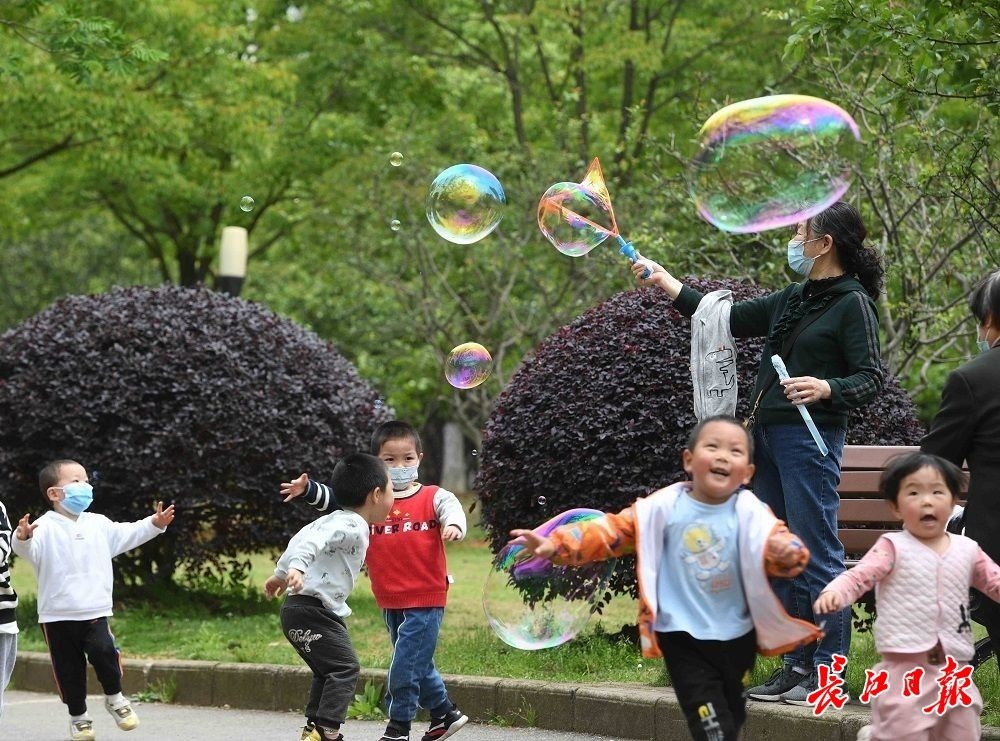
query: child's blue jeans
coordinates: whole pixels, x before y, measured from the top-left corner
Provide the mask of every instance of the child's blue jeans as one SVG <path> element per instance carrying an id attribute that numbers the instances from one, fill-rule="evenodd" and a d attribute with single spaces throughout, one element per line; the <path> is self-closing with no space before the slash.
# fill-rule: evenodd
<path id="1" fill-rule="evenodd" d="M 382 610 L 393 647 L 393 653 L 388 673 L 386 694 L 389 719 L 408 722 L 415 718 L 419 706 L 428 709 L 434 717 L 442 717 L 452 708 L 444 682 L 435 665 L 433 658 L 444 611 L 443 607 L 391 609 Z"/>

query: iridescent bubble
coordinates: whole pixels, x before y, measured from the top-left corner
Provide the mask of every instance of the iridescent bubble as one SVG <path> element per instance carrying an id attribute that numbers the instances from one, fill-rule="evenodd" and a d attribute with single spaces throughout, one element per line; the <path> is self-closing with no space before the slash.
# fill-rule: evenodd
<path id="1" fill-rule="evenodd" d="M 445 377 L 454 388 L 465 389 L 474 388 L 487 380 L 492 371 L 492 357 L 485 347 L 475 342 L 468 342 L 457 346 L 451 350 L 445 364 Z"/>
<path id="2" fill-rule="evenodd" d="M 484 587 L 483 605 L 488 624 L 501 640 L 517 649 L 534 650 L 556 646 L 571 640 L 583 630 L 595 606 L 604 594 L 616 564 L 616 559 L 575 567 L 557 566 L 544 559 L 529 556 L 521 545 L 509 544 L 498 553 Z M 542 535 L 548 535 L 557 526 L 596 518 L 603 514 L 595 510 L 574 509 L 554 517 L 534 530 Z"/>
<path id="3" fill-rule="evenodd" d="M 505 193 L 498 179 L 490 172 L 478 166 L 470 164 L 458 164 L 444 170 L 432 182 L 426 204 L 426 215 L 434 230 L 444 239 L 457 244 L 471 244 L 485 237 L 494 230 L 502 218 L 506 203 Z"/>
<path id="4" fill-rule="evenodd" d="M 248 212 L 252 211 L 255 205 L 254 199 L 250 195 L 246 195 L 241 198 L 240 203 L 240 207 L 244 212 Z"/>
<path id="5" fill-rule="evenodd" d="M 708 119 L 699 131 L 700 147 L 691 171 L 690 190 L 700 215 L 721 230 L 738 233 L 757 232 L 798 223 L 822 211 L 840 198 L 850 185 L 853 169 L 860 155 L 860 131 L 851 116 L 838 106 L 822 99 L 803 95 L 776 95 L 743 101 L 723 108 Z"/>
<path id="6" fill-rule="evenodd" d="M 403 159 L 403 154 L 397 151 L 395 151 L 390 154 L 389 158 L 389 162 L 392 166 L 397 167 L 401 166 Z"/>
<path id="7" fill-rule="evenodd" d="M 547 501 L 546 497 L 544 496 L 539 496 L 537 499 L 537 504 L 541 506 L 542 506 L 546 505 Z"/>
<path id="8" fill-rule="evenodd" d="M 374 405 L 376 409 L 380 409 L 383 405 L 383 401 L 381 399 L 377 399 L 374 403 Z"/>
<path id="9" fill-rule="evenodd" d="M 389 224 L 391 231 L 399 231 L 401 227 L 401 222 L 397 219 L 392 219 Z"/>
<path id="10" fill-rule="evenodd" d="M 564 182 L 554 184 L 543 195 L 539 202 L 537 218 L 541 231 L 560 252 L 572 257 L 583 256 L 614 234 L 609 201 L 604 200 L 599 194 L 582 184 Z"/>

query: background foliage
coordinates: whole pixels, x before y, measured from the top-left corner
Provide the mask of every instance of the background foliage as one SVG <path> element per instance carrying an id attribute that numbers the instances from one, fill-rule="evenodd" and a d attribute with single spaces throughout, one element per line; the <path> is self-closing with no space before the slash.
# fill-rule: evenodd
<path id="1" fill-rule="evenodd" d="M 114 285 L 213 283 L 221 227 L 240 224 L 250 231 L 251 260 L 245 294 L 331 340 L 400 414 L 424 427 L 459 421 L 473 450 L 497 397 L 527 352 L 569 319 L 633 283 L 621 259 L 609 248 L 576 260 L 557 254 L 533 223 L 536 198 L 554 182 L 579 178 L 591 156 L 601 156 L 622 230 L 645 253 L 679 273 L 781 286 L 787 279 L 781 237 L 721 234 L 697 218 L 684 177 L 700 123 L 725 103 L 773 93 L 807 93 L 835 101 L 858 119 L 866 145 L 849 198 L 859 206 L 889 265 L 889 289 L 881 304 L 885 360 L 930 419 L 945 374 L 972 352 L 974 339 L 963 300 L 974 281 L 998 263 L 997 69 L 997 7 L 986 0 L 875 2 L 836 0 L 735 5 L 727 0 L 620 0 L 602 4 L 557 0 L 402 0 L 218 3 L 15 0 L 0 5 L 4 57 L 0 62 L 0 199 L 0 328 L 12 327 L 65 294 L 103 291 Z M 440 170 L 459 161 L 474 161 L 499 175 L 511 205 L 496 234 L 462 248 L 434 237 L 422 214 L 427 185 Z M 475 390 L 458 394 L 443 379 L 441 361 L 451 347 L 471 339 L 485 344 L 498 362 L 494 378 Z M 405 154 L 399 169 L 386 163 L 392 150 Z M 256 199 L 251 213 L 238 208 L 244 194 Z M 386 226 L 395 217 L 404 225 L 398 233 Z"/>
<path id="2" fill-rule="evenodd" d="M 169 287 L 117 289 L 102 295 L 66 298 L 0 337 L 0 497 L 12 513 L 30 512 L 36 517 L 48 509 L 38 496 L 37 473 L 43 463 L 62 457 L 77 460 L 87 468 L 95 485 L 94 511 L 116 520 L 134 521 L 151 514 L 154 500 L 176 503 L 177 515 L 167 532 L 136 554 L 119 557 L 115 562 L 129 581 L 169 580 L 179 565 L 191 573 L 216 571 L 238 578 L 246 554 L 281 544 L 315 514 L 282 504 L 277 485 L 304 471 L 327 479 L 336 460 L 348 452 L 366 451 L 374 425 L 392 418 L 392 412 L 335 347 L 259 305 L 202 289 Z"/>
<path id="3" fill-rule="evenodd" d="M 534 527 L 555 514 L 578 506 L 618 512 L 637 498 L 674 482 L 687 479 L 680 457 L 695 422 L 690 371 L 690 320 L 678 314 L 664 291 L 653 287 L 619 293 L 582 315 L 544 340 L 511 378 L 485 428 L 480 470 L 476 483 L 482 509 L 482 522 L 495 553 L 508 541 L 511 528 Z M 910 398 L 892 378 L 874 404 L 852 413 L 847 438 L 849 444 L 915 445 L 923 433 Z M 737 339 L 737 375 L 742 394 L 735 414 L 744 419 L 749 413 L 749 390 L 753 387 L 763 342 L 761 338 Z M 703 292 L 724 288 L 732 290 L 734 302 L 766 293 L 749 283 L 723 283 L 687 277 L 684 282 Z M 632 556 L 614 573 L 611 590 L 637 596 Z"/>

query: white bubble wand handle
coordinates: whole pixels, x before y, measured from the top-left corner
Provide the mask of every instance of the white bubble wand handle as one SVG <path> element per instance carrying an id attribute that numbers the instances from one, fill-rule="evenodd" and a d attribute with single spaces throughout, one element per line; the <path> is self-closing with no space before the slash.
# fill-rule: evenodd
<path id="1" fill-rule="evenodd" d="M 829 451 L 816 426 L 807 408 L 803 405 L 798 405 L 797 407 L 809 431 L 823 456 L 828 455 Z M 771 361 L 774 368 L 778 375 L 780 380 L 786 380 L 790 377 L 783 361 L 779 355 L 776 354 L 771 356 Z"/>

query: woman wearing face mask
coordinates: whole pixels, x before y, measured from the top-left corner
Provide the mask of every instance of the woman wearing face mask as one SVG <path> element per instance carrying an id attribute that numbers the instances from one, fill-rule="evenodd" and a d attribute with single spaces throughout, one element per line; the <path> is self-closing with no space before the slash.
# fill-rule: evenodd
<path id="1" fill-rule="evenodd" d="M 806 570 L 797 579 L 776 581 L 775 590 L 788 614 L 815 623 L 812 606 L 825 585 L 844 570 L 844 550 L 837 533 L 840 467 L 849 412 L 871 400 L 883 386 L 876 302 L 883 286 L 884 268 L 879 251 L 864 244 L 867 233 L 857 209 L 843 201 L 799 224 L 787 247 L 788 265 L 805 280 L 763 297 L 733 304 L 729 324 L 734 337 L 764 336 L 765 343 L 751 400 L 756 471 L 752 485 L 754 491 L 804 542 L 812 554 Z M 848 655 L 852 619 L 849 607 L 824 617 L 826 635 L 817 643 L 785 655 L 782 667 L 764 684 L 748 689 L 748 698 L 805 705 L 807 695 L 818 686 L 816 666 L 830 665 L 834 654 Z M 673 298 L 678 312 L 691 317 L 704 295 L 680 282 L 661 266 L 640 256 L 632 268 L 640 285 L 658 285 Z M 830 453 L 822 456 L 796 406 L 807 405 Z M 791 377 L 779 382 L 769 358 L 780 354 Z"/>
<path id="2" fill-rule="evenodd" d="M 979 283 L 970 296 L 969 305 L 977 324 L 978 355 L 949 374 L 942 393 L 941 406 L 921 444 L 922 451 L 938 455 L 960 466 L 967 462 L 970 475 L 965 521 L 965 534 L 977 541 L 984 551 L 995 560 L 1000 556 L 1000 490 L 996 487 L 1000 477 L 1000 270 L 996 270 Z M 1000 607 L 990 599 L 980 599 L 978 608 L 973 611 L 974 619 L 986 627 L 993 647 L 1000 646 Z M 990 655 L 982 641 L 977 646 L 977 663 Z"/>

